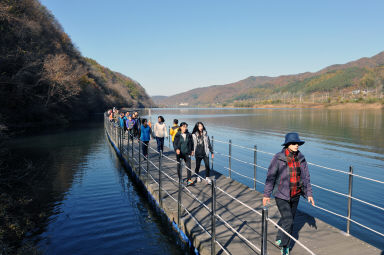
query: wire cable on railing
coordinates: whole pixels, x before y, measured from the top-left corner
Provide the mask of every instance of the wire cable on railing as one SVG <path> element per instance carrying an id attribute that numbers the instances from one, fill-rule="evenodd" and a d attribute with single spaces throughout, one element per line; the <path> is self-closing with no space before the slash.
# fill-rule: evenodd
<path id="1" fill-rule="evenodd" d="M 256 246 L 245 237 L 241 234 L 235 229 L 227 222 L 226 222 L 217 212 L 215 216 L 220 220 L 229 228 L 235 233 L 242 239 L 245 241 L 259 252 L 261 252 L 260 248 L 259 248 Z"/>
<path id="2" fill-rule="evenodd" d="M 242 174 L 238 172 L 233 169 L 231 169 L 231 172 L 237 173 L 236 174 L 241 176 L 250 180 L 255 181 L 258 183 L 263 184 L 261 185 L 265 185 L 264 183 L 258 180 L 256 180 L 253 178 Z M 230 170 L 228 169 L 230 168 L 224 167 L 225 169 Z"/>
<path id="3" fill-rule="evenodd" d="M 260 216 L 262 215 L 261 213 L 257 211 L 253 208 L 246 204 L 240 200 L 234 197 L 230 194 L 225 191 L 218 186 L 216 186 L 217 189 L 221 191 L 221 192 L 225 194 L 234 200 L 246 207 Z"/>
<path id="4" fill-rule="evenodd" d="M 310 184 L 313 186 L 329 192 L 333 193 L 349 198 L 349 195 L 347 194 L 342 193 L 329 189 L 325 188 L 315 184 Z M 357 201 L 371 206 L 384 211 L 384 208 L 368 202 L 362 200 L 355 197 L 351 196 L 351 199 L 353 199 Z"/>
<path id="5" fill-rule="evenodd" d="M 368 230 L 384 237 L 384 234 L 375 230 L 364 225 L 352 219 L 347 219 L 349 218 L 345 216 L 334 212 L 329 210 L 316 205 L 313 206 L 321 210 L 325 211 L 329 213 L 345 219 L 349 220 L 354 223 L 362 227 L 367 229 Z"/>

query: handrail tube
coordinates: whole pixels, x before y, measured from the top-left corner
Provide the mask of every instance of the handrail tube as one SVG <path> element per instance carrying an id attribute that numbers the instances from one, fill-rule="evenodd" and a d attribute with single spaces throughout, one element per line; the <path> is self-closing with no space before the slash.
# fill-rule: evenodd
<path id="1" fill-rule="evenodd" d="M 163 206 L 162 201 L 162 197 L 161 193 L 162 185 L 161 177 L 162 169 L 161 170 L 162 166 L 162 151 L 160 151 L 159 156 L 159 204 L 161 209 Z"/>
<path id="2" fill-rule="evenodd" d="M 254 153 L 254 190 L 256 190 L 256 185 L 257 175 L 257 171 L 256 167 L 257 163 L 257 145 L 254 145 L 254 150 L 255 148 Z"/>
<path id="3" fill-rule="evenodd" d="M 139 149 L 139 154 L 138 152 L 139 156 L 139 167 L 138 174 L 140 177 L 141 173 L 141 153 L 142 149 L 141 149 L 142 147 L 142 143 L 140 142 L 138 143 Z"/>
<path id="4" fill-rule="evenodd" d="M 347 224 L 347 233 L 349 236 L 350 232 L 351 212 L 352 201 L 351 196 L 352 198 L 352 192 L 353 178 L 352 173 L 353 175 L 353 168 L 351 165 L 349 168 L 350 173 L 349 177 L 348 194 L 348 205 L 347 210 L 348 208 L 347 219 L 348 217 Z"/>
<path id="5" fill-rule="evenodd" d="M 214 136 L 213 135 L 211 140 L 212 140 L 211 144 L 212 148 L 212 151 L 214 151 Z M 214 159 L 213 157 L 211 160 L 211 169 L 213 172 L 213 167 Z"/>
<path id="6" fill-rule="evenodd" d="M 267 223 L 268 215 L 268 209 L 265 207 L 263 207 L 262 212 L 262 222 L 261 231 L 262 235 L 261 242 L 261 255 L 267 255 L 267 240 L 268 222 Z"/>
<path id="7" fill-rule="evenodd" d="M 181 212 L 181 198 L 182 200 L 181 193 L 181 188 L 182 182 L 181 171 L 180 167 L 181 168 L 180 162 L 177 162 L 178 179 L 178 204 L 177 217 L 178 225 L 180 224 Z"/>
<path id="8" fill-rule="evenodd" d="M 231 164 L 232 148 L 232 142 L 233 141 L 229 140 L 229 154 L 228 161 L 229 159 L 228 164 L 229 168 L 228 171 L 229 169 L 228 173 L 228 177 L 231 178 Z"/>
<path id="9" fill-rule="evenodd" d="M 216 212 L 216 179 L 213 179 L 211 183 L 211 193 L 212 199 L 211 218 L 211 232 L 212 230 L 211 239 L 211 254 L 214 255 L 216 254 L 215 244 L 216 238 L 216 221 L 215 223 L 216 216 L 215 218 Z"/>

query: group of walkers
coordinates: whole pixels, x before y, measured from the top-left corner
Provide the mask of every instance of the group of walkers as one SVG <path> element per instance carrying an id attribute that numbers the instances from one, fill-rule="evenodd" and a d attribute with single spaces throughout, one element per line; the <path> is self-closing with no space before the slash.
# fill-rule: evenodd
<path id="1" fill-rule="evenodd" d="M 182 122 L 178 126 L 178 120 L 174 119 L 172 128 L 170 130 L 170 134 L 176 155 L 177 162 L 181 163 L 182 159 L 184 161 L 187 169 L 187 177 L 186 182 L 187 186 L 194 184 L 196 182 L 200 183 L 202 179 L 199 174 L 201 161 L 205 162 L 206 176 L 205 181 L 211 185 L 209 161 L 209 153 L 211 153 L 211 157 L 214 158 L 213 149 L 209 137 L 203 123 L 201 122 L 197 122 L 191 135 L 188 130 L 188 125 L 186 122 Z M 158 116 L 158 121 L 154 126 L 152 136 L 156 139 L 157 145 L 157 151 L 163 153 L 164 145 L 164 140 L 168 135 L 168 131 L 163 116 Z M 148 153 L 147 148 L 152 132 L 151 128 L 146 128 L 147 124 L 143 122 L 140 139 L 145 144 L 142 149 L 144 157 L 147 157 Z M 196 176 L 195 181 L 192 180 L 191 163 L 191 157 L 194 156 L 196 160 L 195 172 Z M 182 176 L 180 164 L 178 164 L 178 177 L 182 179 Z"/>
<path id="2" fill-rule="evenodd" d="M 269 166 L 265 184 L 263 200 L 263 206 L 267 206 L 270 202 L 270 196 L 274 195 L 276 204 L 280 213 L 281 217 L 278 223 L 281 228 L 286 232 L 291 235 L 293 230 L 293 224 L 300 197 L 304 196 L 314 207 L 315 203 L 313 197 L 308 166 L 304 156 L 299 150 L 299 146 L 303 145 L 305 142 L 300 139 L 298 133 L 287 133 L 283 145 L 283 149 L 279 152 L 275 154 Z M 177 161 L 179 166 L 177 170 L 179 178 L 182 178 L 180 163 L 183 159 L 187 168 L 187 186 L 192 185 L 196 182 L 200 183 L 202 180 L 199 174 L 201 162 L 204 161 L 206 172 L 206 176 L 205 180 L 207 184 L 211 184 L 211 170 L 209 164 L 209 153 L 214 158 L 213 148 L 206 129 L 202 122 L 197 122 L 194 127 L 191 134 L 188 130 L 188 125 L 185 121 L 178 124 L 178 120 L 174 119 L 172 128 L 169 130 L 176 156 Z M 168 137 L 168 133 L 163 116 L 158 116 L 158 120 L 154 127 L 152 132 L 151 125 L 145 118 L 141 119 L 141 126 L 137 125 L 137 137 L 143 142 L 142 151 L 145 158 L 148 158 L 148 146 L 151 136 L 155 138 L 157 142 L 157 152 L 163 152 L 164 144 L 164 138 Z M 121 113 L 115 121 L 114 116 L 115 109 L 109 113 L 109 121 L 114 121 L 130 133 L 134 133 L 136 123 L 140 121 L 137 112 L 132 115 Z M 280 247 L 281 255 L 288 255 L 290 250 L 290 237 L 279 229 L 276 238 L 275 244 Z M 191 157 L 195 156 L 196 164 L 195 169 L 196 177 L 194 181 L 192 179 L 191 164 Z"/>
<path id="3" fill-rule="evenodd" d="M 120 126 L 120 128 L 124 129 L 124 134 L 127 133 L 133 137 L 137 137 L 138 136 L 141 125 L 141 120 L 137 111 L 136 111 L 131 114 L 128 111 L 124 113 L 115 108 L 107 111 L 108 117 L 110 122 L 113 122 Z"/>

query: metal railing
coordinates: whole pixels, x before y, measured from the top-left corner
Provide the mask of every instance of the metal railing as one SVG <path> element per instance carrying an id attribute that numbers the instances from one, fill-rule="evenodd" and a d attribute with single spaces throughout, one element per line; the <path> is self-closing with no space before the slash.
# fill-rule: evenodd
<path id="1" fill-rule="evenodd" d="M 380 210 L 384 211 L 384 208 L 380 206 L 374 204 L 352 196 L 353 177 L 360 178 L 369 181 L 381 184 L 384 184 L 384 181 L 378 180 L 364 176 L 353 173 L 353 166 L 349 166 L 349 172 L 316 164 L 307 161 L 307 164 L 331 171 L 348 175 L 348 194 L 343 193 L 311 183 L 311 185 L 315 187 L 331 193 L 339 195 L 348 198 L 347 212 L 347 216 L 344 216 L 328 209 L 326 209 L 316 205 L 314 207 L 323 211 L 339 217 L 346 219 L 346 233 L 350 235 L 350 226 L 351 222 L 372 232 L 376 234 L 384 237 L 384 234 L 356 221 L 351 218 L 352 208 L 352 199 L 366 205 L 373 207 Z M 247 179 L 251 180 L 255 183 L 266 184 L 256 179 L 257 174 L 255 169 L 254 172 L 254 176 L 253 178 L 233 169 L 231 166 L 231 161 L 234 160 L 243 164 L 253 166 L 254 168 L 261 169 L 268 172 L 268 168 L 262 166 L 257 164 L 257 152 L 273 156 L 276 154 L 264 151 L 258 150 L 256 145 L 252 148 L 247 147 L 239 145 L 233 144 L 231 140 L 227 142 L 220 140 L 216 139 L 212 136 L 211 140 L 216 142 L 229 145 L 228 154 L 221 153 L 215 150 L 213 152 L 228 159 L 228 167 L 222 167 L 226 170 L 228 170 L 228 177 L 231 178 L 229 173 L 234 173 Z M 246 150 L 254 152 L 254 162 L 248 162 L 235 157 L 232 154 L 232 146 L 240 148 Z M 256 184 L 254 184 L 254 189 L 256 189 Z"/>
<path id="2" fill-rule="evenodd" d="M 217 220 L 224 224 L 227 228 L 235 234 L 245 243 L 261 254 L 266 255 L 267 251 L 268 221 L 287 235 L 310 254 L 316 254 L 283 229 L 278 224 L 268 217 L 268 208 L 264 207 L 261 212 L 248 205 L 226 191 L 222 187 L 218 186 L 215 179 L 212 179 L 211 185 L 211 196 L 212 200 L 210 208 L 189 189 L 182 181 L 182 176 L 181 172 L 183 165 L 175 159 L 170 158 L 141 141 L 133 137 L 132 134 L 125 135 L 123 129 L 111 122 L 105 117 L 105 126 L 108 136 L 117 147 L 122 155 L 127 157 L 133 171 L 141 178 L 142 171 L 145 171 L 147 180 L 151 179 L 158 187 L 158 197 L 159 207 L 163 206 L 163 201 L 162 191 L 176 203 L 178 207 L 177 220 L 179 227 L 183 213 L 187 213 L 202 230 L 206 234 L 211 238 L 211 254 L 216 254 L 216 244 L 226 255 L 231 253 L 217 240 L 216 231 Z M 262 221 L 261 232 L 261 239 L 260 248 L 250 240 L 243 235 L 217 212 L 216 207 L 217 203 L 216 199 L 216 195 L 218 191 L 235 201 L 260 217 Z M 185 204 L 183 204 L 182 194 L 186 194 L 205 209 L 211 215 L 211 230 L 210 232 L 203 226 L 204 224 L 196 218 Z M 163 160 L 167 160 L 174 163 L 178 173 L 178 180 L 169 175 L 163 168 Z M 162 177 L 165 177 L 177 186 L 177 199 L 167 190 L 163 187 Z M 149 159 L 150 151 L 155 155 L 158 154 L 158 165 Z M 158 171 L 158 180 L 152 174 L 150 164 L 154 169 Z M 147 155 L 142 154 L 142 146 L 147 146 Z M 146 167 L 143 166 L 141 160 L 142 158 L 146 160 Z M 185 166 L 185 168 L 193 173 L 192 169 Z M 256 168 L 253 169 L 256 177 Z M 195 173 L 197 177 L 204 178 Z M 138 163 L 138 169 L 134 166 Z M 253 186 L 256 188 L 256 181 Z M 254 166 L 257 165 L 255 159 Z M 137 157 L 134 156 L 136 151 Z M 212 163 L 212 171 L 213 169 L 213 161 Z M 212 141 L 215 141 L 212 136 Z M 235 171 L 231 170 L 233 172 L 239 173 Z"/>

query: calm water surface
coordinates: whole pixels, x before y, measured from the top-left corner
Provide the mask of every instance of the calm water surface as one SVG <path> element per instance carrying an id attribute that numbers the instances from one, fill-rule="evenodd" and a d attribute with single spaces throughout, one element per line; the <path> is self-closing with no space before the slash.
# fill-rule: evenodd
<path id="1" fill-rule="evenodd" d="M 105 137 L 102 118 L 98 123 L 94 123 L 81 128 L 25 138 L 17 140 L 13 145 L 12 151 L 33 163 L 34 167 L 40 171 L 44 171 L 45 177 L 38 189 L 33 191 L 40 193 L 38 202 L 41 206 L 41 212 L 48 215 L 46 224 L 39 227 L 31 238 L 36 239 L 39 247 L 43 254 L 135 254 L 183 254 L 173 238 L 166 232 L 170 230 L 161 224 L 161 220 L 153 211 L 144 197 L 131 182 Z"/>
<path id="2" fill-rule="evenodd" d="M 171 125 L 174 118 L 187 122 L 191 131 L 196 121 L 202 121 L 205 125 L 209 135 L 219 140 L 228 142 L 231 138 L 232 143 L 252 148 L 255 144 L 260 151 L 275 153 L 281 150 L 285 132 L 299 132 L 301 139 L 307 141 L 300 149 L 306 157 L 307 161 L 320 165 L 349 172 L 349 166 L 353 166 L 354 173 L 371 178 L 384 181 L 384 110 L 352 110 L 300 109 L 151 109 L 151 121 L 156 121 L 158 115 L 164 115 L 167 125 Z M 343 193 L 348 193 L 348 175 L 310 165 L 311 183 Z M 352 219 L 384 234 L 384 211 L 353 200 L 352 207 Z M 384 208 L 384 184 L 360 179 L 355 177 L 353 181 L 353 196 Z M 313 187 L 314 195 L 317 205 L 342 215 L 347 215 L 347 198 Z M 345 231 L 346 227 L 346 220 L 312 207 L 302 199 L 300 209 L 333 225 Z M 384 238 L 352 223 L 351 228 L 351 234 L 384 250 Z M 248 162 L 253 162 L 253 152 L 232 146 L 232 156 Z M 227 175 L 228 157 L 215 154 L 214 169 Z M 253 177 L 253 167 L 236 161 L 232 159 L 232 168 L 248 176 Z M 272 155 L 257 152 L 257 164 L 267 169 Z M 217 151 L 224 154 L 228 154 L 228 144 L 215 142 L 214 146 Z M 253 182 L 232 172 L 232 177 L 253 188 Z M 257 171 L 257 180 L 265 182 L 266 171 L 259 167 Z M 262 191 L 264 186 L 257 183 L 257 190 Z"/>
<path id="3" fill-rule="evenodd" d="M 162 225 L 160 219 L 154 214 L 143 195 L 132 184 L 105 138 L 102 119 L 98 122 L 80 128 L 24 138 L 14 141 L 12 152 L 33 163 L 34 167 L 43 173 L 41 185 L 33 190 L 38 194 L 41 213 L 48 215 L 44 225 L 39 226 L 30 238 L 37 239 L 37 243 L 43 254 L 182 254 L 173 239 L 166 233 L 170 231 Z M 190 124 L 190 131 L 197 120 L 205 122 L 209 134 L 222 141 L 232 139 L 232 143 L 248 147 L 257 145 L 259 150 L 275 153 L 280 150 L 286 132 L 297 131 L 306 143 L 300 148 L 309 162 L 345 171 L 352 165 L 355 173 L 383 181 L 384 177 L 384 126 L 383 111 L 379 110 L 370 111 L 299 109 L 152 109 L 152 122 L 157 115 L 164 115 L 168 126 L 175 117 Z M 343 193 L 348 193 L 347 175 L 314 166 L 310 166 L 311 179 L 312 183 Z M 353 201 L 352 208 L 352 218 L 384 234 L 384 211 Z M 384 207 L 384 184 L 353 178 L 353 196 L 369 202 Z M 314 187 L 314 197 L 318 205 L 343 215 L 347 213 L 347 198 Z M 300 209 L 341 229 L 346 230 L 346 221 L 312 207 L 302 199 Z M 352 234 L 384 250 L 384 239 L 352 223 L 351 230 Z M 268 167 L 272 155 L 257 152 L 257 163 L 260 167 L 257 171 L 257 179 L 264 183 L 266 172 L 261 167 Z M 253 152 L 232 146 L 233 157 L 253 163 Z M 228 158 L 215 154 L 214 170 L 227 174 Z M 231 168 L 253 178 L 253 167 L 233 160 Z M 214 142 L 215 150 L 224 154 L 228 154 L 228 144 Z M 253 188 L 253 183 L 249 180 L 232 173 L 232 177 Z M 257 190 L 262 191 L 264 186 L 257 183 Z"/>

